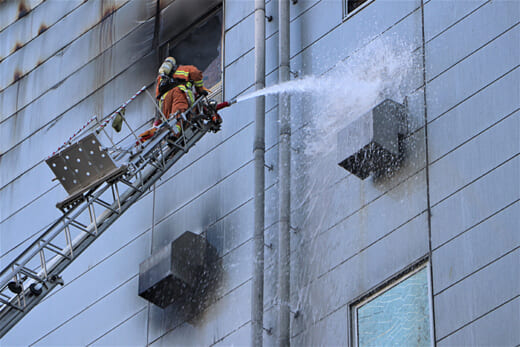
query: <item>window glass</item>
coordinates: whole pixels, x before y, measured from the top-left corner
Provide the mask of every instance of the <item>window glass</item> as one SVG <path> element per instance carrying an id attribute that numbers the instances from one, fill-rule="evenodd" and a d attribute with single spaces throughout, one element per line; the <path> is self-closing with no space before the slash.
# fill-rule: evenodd
<path id="1" fill-rule="evenodd" d="M 427 268 L 425 267 L 381 293 L 359 304 L 354 307 L 354 335 L 357 346 L 431 346 L 431 340 L 430 305 Z"/>

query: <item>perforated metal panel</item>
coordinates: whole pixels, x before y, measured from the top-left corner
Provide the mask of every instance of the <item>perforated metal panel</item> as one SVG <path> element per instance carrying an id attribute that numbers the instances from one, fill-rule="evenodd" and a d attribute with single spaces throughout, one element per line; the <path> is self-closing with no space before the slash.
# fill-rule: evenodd
<path id="1" fill-rule="evenodd" d="M 103 150 L 100 143 L 94 134 L 91 134 L 52 157 L 45 161 L 69 195 L 73 194 L 91 185 L 102 178 L 118 169 L 108 154 L 106 150 Z"/>

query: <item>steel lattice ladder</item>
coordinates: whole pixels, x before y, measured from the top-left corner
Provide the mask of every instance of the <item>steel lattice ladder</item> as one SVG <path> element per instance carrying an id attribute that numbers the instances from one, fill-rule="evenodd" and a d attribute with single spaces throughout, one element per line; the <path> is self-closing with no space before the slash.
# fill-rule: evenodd
<path id="1" fill-rule="evenodd" d="M 57 220 L 5 268 L 0 273 L 0 338 L 4 335 L 49 293 L 56 286 L 64 283 L 60 275 L 66 267 L 70 264 L 148 190 L 173 165 L 209 131 L 219 131 L 208 114 L 208 100 L 203 97 L 198 99 L 186 113 L 192 115 L 187 127 L 179 138 L 173 138 L 170 131 L 165 130 L 172 126 L 167 122 L 163 123 L 165 129 L 148 142 L 140 152 L 132 157 L 128 164 L 114 170 L 102 180 L 88 187 L 85 192 L 70 197 L 56 206 L 62 210 L 63 215 Z M 103 208 L 101 214 L 96 214 L 95 206 Z"/>

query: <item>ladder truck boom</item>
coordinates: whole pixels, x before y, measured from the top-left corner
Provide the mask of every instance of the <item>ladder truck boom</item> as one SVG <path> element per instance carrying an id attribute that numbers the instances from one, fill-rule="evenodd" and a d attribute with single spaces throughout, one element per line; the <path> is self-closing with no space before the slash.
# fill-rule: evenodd
<path id="1" fill-rule="evenodd" d="M 28 247 L 0 272 L 0 337 L 4 336 L 7 332 L 58 285 L 64 284 L 60 274 L 86 249 L 128 209 L 144 195 L 163 175 L 209 131 L 216 132 L 220 129 L 220 124 L 215 122 L 217 108 L 227 107 L 234 102 L 219 104 L 205 97 L 199 97 L 183 115 L 187 126 L 178 138 L 172 137 L 170 120 L 163 123 L 162 128 L 148 141 L 140 145 L 140 150 L 131 156 L 126 164 L 119 167 L 114 167 L 101 178 L 93 181 L 56 206 L 64 213 Z M 78 149 L 81 153 L 87 142 L 96 145 L 99 150 L 96 155 L 102 160 L 106 160 L 107 151 L 101 149 L 94 134 L 90 134 L 83 139 Z M 102 209 L 102 213 L 96 214 L 96 206 Z"/>

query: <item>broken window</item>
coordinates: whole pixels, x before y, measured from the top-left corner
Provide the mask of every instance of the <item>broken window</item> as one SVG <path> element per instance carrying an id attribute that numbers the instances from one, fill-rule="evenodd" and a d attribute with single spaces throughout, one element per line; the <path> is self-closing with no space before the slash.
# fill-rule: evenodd
<path id="1" fill-rule="evenodd" d="M 403 276 L 387 286 L 351 306 L 352 320 L 352 338 L 353 346 L 381 346 L 385 345 L 404 346 L 432 346 L 430 292 L 427 265 Z"/>
<path id="2" fill-rule="evenodd" d="M 344 18 L 351 14 L 364 3 L 368 2 L 368 0 L 344 0 L 344 12 L 343 14 Z"/>
<path id="3" fill-rule="evenodd" d="M 194 65 L 203 72 L 204 80 L 204 86 L 213 92 L 217 92 L 221 89 L 222 69 L 221 65 L 222 57 L 222 9 L 220 8 L 195 25 L 187 32 L 182 37 L 178 37 L 168 43 L 166 56 L 173 56 L 179 65 Z"/>

